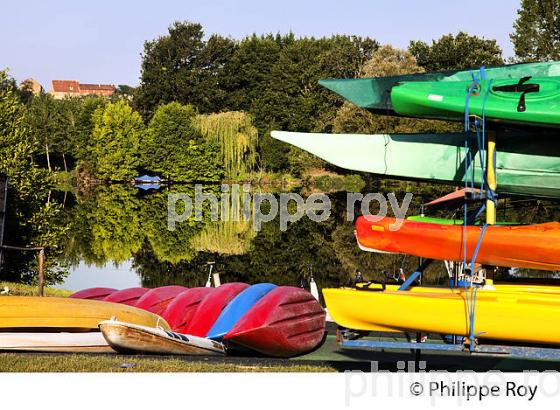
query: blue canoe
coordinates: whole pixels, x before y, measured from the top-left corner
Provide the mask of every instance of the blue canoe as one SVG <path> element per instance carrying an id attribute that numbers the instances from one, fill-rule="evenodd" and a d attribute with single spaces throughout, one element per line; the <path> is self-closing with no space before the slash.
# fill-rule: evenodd
<path id="1" fill-rule="evenodd" d="M 205 337 L 216 340 L 221 340 L 245 313 L 260 299 L 277 286 L 269 283 L 263 283 L 259 284 L 253 285 L 239 293 L 224 309 Z"/>

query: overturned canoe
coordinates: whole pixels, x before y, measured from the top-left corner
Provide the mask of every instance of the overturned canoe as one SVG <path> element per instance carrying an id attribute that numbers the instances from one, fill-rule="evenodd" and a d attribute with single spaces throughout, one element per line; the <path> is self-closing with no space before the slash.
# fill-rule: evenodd
<path id="1" fill-rule="evenodd" d="M 203 299 L 214 291 L 216 289 L 209 287 L 198 287 L 185 290 L 175 297 L 171 303 L 167 307 L 162 316 L 168 323 L 173 331 L 180 333 L 186 333 L 186 330 L 192 319 L 199 305 Z"/>
<path id="2" fill-rule="evenodd" d="M 251 286 L 239 293 L 224 309 L 206 336 L 207 337 L 216 340 L 221 340 L 231 329 L 244 314 L 259 300 L 276 287 L 276 285 L 268 283 L 259 283 Z"/>
<path id="3" fill-rule="evenodd" d="M 184 333 L 201 337 L 206 336 L 226 306 L 240 293 L 249 287 L 248 283 L 232 282 L 221 285 L 203 299 L 199 304 L 190 321 L 184 330 Z"/>
<path id="4" fill-rule="evenodd" d="M 138 299 L 135 305 L 137 307 L 159 315 L 163 313 L 167 307 L 176 296 L 188 288 L 181 286 L 165 286 L 152 289 L 147 292 Z"/>
<path id="5" fill-rule="evenodd" d="M 305 150 L 341 168 L 408 180 L 443 183 L 456 186 L 463 186 L 470 173 L 465 170 L 465 133 L 437 134 L 378 134 L 374 135 L 354 134 L 328 134 L 273 131 L 272 137 Z M 560 198 L 560 144 L 557 139 L 542 133 L 536 133 L 526 138 L 518 138 L 521 134 L 502 132 L 497 134 L 496 171 L 499 193 Z M 474 161 L 475 183 L 481 180 L 482 172 L 479 161 Z M 470 146 L 475 146 L 475 136 L 469 135 Z"/>
<path id="6" fill-rule="evenodd" d="M 467 306 L 467 294 L 463 288 L 446 292 L 429 293 L 431 292 L 416 293 L 403 291 L 367 291 L 351 289 L 322 289 L 329 313 L 338 324 L 348 328 L 362 330 L 410 331 L 468 336 L 470 325 Z M 477 290 L 474 331 L 480 338 L 518 342 L 560 344 L 560 298 L 556 295 L 523 292 L 515 293 Z"/>
<path id="7" fill-rule="evenodd" d="M 45 297 L 4 296 L 0 298 L 0 330 L 5 331 L 15 331 L 22 332 L 28 330 L 32 332 L 46 331 L 53 332 L 86 332 L 98 329 L 99 322 L 113 318 L 144 326 L 154 326 L 158 325 L 167 329 L 169 328 L 166 322 L 160 317 L 144 310 L 122 304 L 91 300 L 86 300 L 69 298 Z"/>
<path id="8" fill-rule="evenodd" d="M 395 85 L 402 82 L 423 82 L 427 81 L 448 83 L 447 82 L 472 81 L 473 74 L 480 75 L 479 66 L 468 70 L 422 73 L 385 77 L 349 79 L 338 79 L 320 80 L 319 84 L 343 97 L 358 106 L 379 114 L 390 115 L 396 115 L 391 104 L 390 93 Z M 552 62 L 516 64 L 485 68 L 486 79 L 509 79 L 527 76 L 541 77 L 556 76 L 560 75 L 560 62 Z"/>
<path id="9" fill-rule="evenodd" d="M 74 333 L 52 333 L 48 332 L 32 333 L 0 333 L 0 351 L 23 351 L 46 352 L 79 353 L 108 353 L 113 351 L 104 338 L 101 333 L 97 332 Z"/>
<path id="10" fill-rule="evenodd" d="M 221 343 L 208 339 L 177 333 L 160 328 L 141 326 L 123 322 L 109 320 L 99 323 L 99 329 L 110 346 L 119 353 L 138 353 L 157 354 L 180 355 L 221 355 L 225 354 L 225 348 Z"/>
<path id="11" fill-rule="evenodd" d="M 361 216 L 356 220 L 356 235 L 361 248 L 367 250 L 406 254 L 438 260 L 463 261 L 466 241 L 466 258 L 470 263 L 478 243 L 483 226 L 466 226 L 466 232 L 464 226 L 401 220 L 400 227 L 395 218 L 390 217 L 378 218 Z M 534 225 L 515 225 L 511 226 L 499 225 L 487 226 L 485 230 L 480 244 L 476 262 L 485 265 L 533 269 L 552 270 L 560 270 L 560 222 L 551 222 Z"/>
<path id="12" fill-rule="evenodd" d="M 108 296 L 117 291 L 118 290 L 113 288 L 99 287 L 94 287 L 92 288 L 84 289 L 74 293 L 68 297 L 73 298 L 82 299 L 97 300 L 104 300 Z"/>
<path id="13" fill-rule="evenodd" d="M 151 289 L 139 287 L 133 287 L 114 292 L 109 295 L 102 300 L 115 303 L 120 303 L 125 304 L 131 306 L 135 306 L 138 300 L 141 297 Z"/>
<path id="14" fill-rule="evenodd" d="M 325 311 L 315 298 L 308 292 L 300 288 L 281 286 L 270 291 L 249 309 L 224 337 L 224 341 L 231 342 L 270 356 L 283 357 L 290 357 L 302 354 L 312 350 L 322 341 L 325 331 Z"/>

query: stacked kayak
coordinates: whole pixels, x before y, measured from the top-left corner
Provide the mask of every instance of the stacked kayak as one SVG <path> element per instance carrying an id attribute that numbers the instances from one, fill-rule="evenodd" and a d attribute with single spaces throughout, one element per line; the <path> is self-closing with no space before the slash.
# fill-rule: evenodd
<path id="1" fill-rule="evenodd" d="M 440 83 L 445 87 L 447 83 L 472 82 L 473 74 L 478 68 L 468 70 L 412 74 L 389 77 L 348 79 L 340 79 L 320 80 L 319 84 L 338 94 L 359 107 L 367 109 L 373 112 L 385 115 L 395 115 L 392 105 L 391 94 L 394 87 L 399 84 L 406 83 L 427 82 Z M 560 61 L 517 64 L 485 68 L 486 79 L 495 81 L 504 80 L 511 82 L 512 79 L 519 79 L 527 76 L 540 77 L 560 76 Z"/>
<path id="2" fill-rule="evenodd" d="M 485 116 L 487 120 L 513 124 L 547 126 L 560 126 L 560 112 L 557 108 L 560 104 L 560 77 L 546 77 L 542 78 L 526 76 L 526 77 L 504 80 L 483 80 L 473 86 L 473 80 L 460 82 L 418 82 L 402 83 L 392 88 L 391 93 L 392 106 L 396 113 L 404 116 L 441 119 L 455 121 L 464 121 L 465 111 L 465 96 L 470 87 L 477 87 L 471 93 L 469 98 L 468 111 L 470 115 Z"/>
<path id="3" fill-rule="evenodd" d="M 272 137 L 305 150 L 341 168 L 400 179 L 440 183 L 463 186 L 470 175 L 465 172 L 465 159 L 467 152 L 464 139 L 477 140 L 475 135 L 467 136 L 463 133 L 435 134 L 327 134 L 272 131 Z M 554 135 L 539 133 L 503 132 L 497 134 L 500 149 L 496 152 L 496 176 L 498 181 L 497 194 L 531 195 L 541 197 L 560 198 L 560 140 Z M 480 181 L 482 174 L 481 164 L 477 161 L 472 163 L 475 181 Z"/>
<path id="4" fill-rule="evenodd" d="M 466 226 L 404 220 L 398 222 L 395 218 L 385 217 L 381 219 L 361 216 L 356 220 L 356 235 L 362 249 L 374 251 L 401 253 L 432 259 L 463 261 L 465 257 L 465 248 L 467 261 L 472 259 L 483 229 L 481 226 Z M 551 222 L 534 225 L 520 225 L 514 226 L 498 225 L 488 226 L 483 233 L 483 239 L 480 243 L 476 261 L 485 265 L 550 270 L 560 270 L 560 222 Z"/>
<path id="5" fill-rule="evenodd" d="M 468 337 L 470 322 L 467 307 L 468 290 L 462 288 L 437 291 L 409 292 L 396 290 L 370 291 L 351 289 L 324 289 L 323 293 L 331 316 L 339 325 L 353 329 L 381 331 L 419 331 L 428 333 L 453 334 Z M 558 344 L 560 340 L 560 299 L 558 294 L 550 294 L 523 292 L 501 292 L 479 289 L 477 293 L 474 331 L 480 338 L 515 342 Z"/>

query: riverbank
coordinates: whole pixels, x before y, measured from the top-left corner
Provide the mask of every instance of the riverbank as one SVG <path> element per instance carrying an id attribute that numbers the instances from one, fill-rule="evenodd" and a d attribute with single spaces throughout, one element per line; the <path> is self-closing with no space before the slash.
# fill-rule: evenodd
<path id="1" fill-rule="evenodd" d="M 11 282 L 0 282 L 0 291 L 7 292 L 2 294 L 17 296 L 38 296 L 38 289 L 37 285 L 30 285 L 22 284 Z M 45 296 L 62 297 L 66 297 L 73 293 L 72 291 L 63 289 L 58 289 L 48 287 L 44 288 Z"/>

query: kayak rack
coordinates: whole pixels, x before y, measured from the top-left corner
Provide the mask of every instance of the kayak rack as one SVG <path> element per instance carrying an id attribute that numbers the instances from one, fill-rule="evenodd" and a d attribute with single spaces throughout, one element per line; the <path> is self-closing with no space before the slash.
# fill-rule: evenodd
<path id="1" fill-rule="evenodd" d="M 341 347 L 367 349 L 382 349 L 411 350 L 416 356 L 416 361 L 420 361 L 420 351 L 443 351 L 450 352 L 467 353 L 471 355 L 504 356 L 519 359 L 530 359 L 560 361 L 560 349 L 525 346 L 491 345 L 485 345 L 477 344 L 471 352 L 469 345 L 461 344 L 429 343 L 386 341 L 354 340 L 342 339 L 341 343 Z"/>

